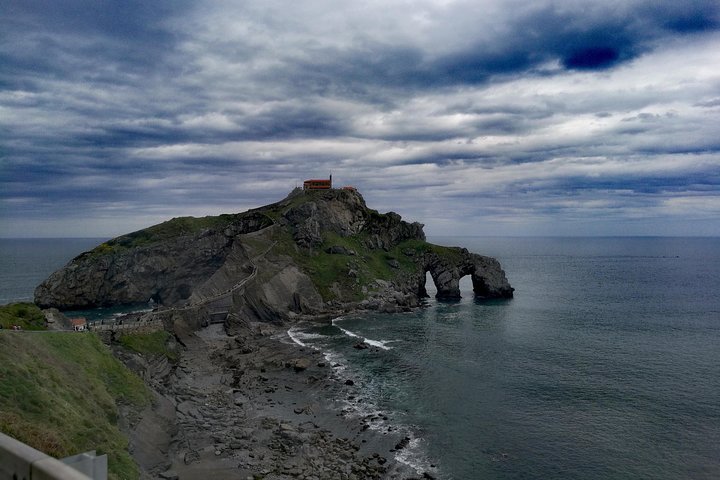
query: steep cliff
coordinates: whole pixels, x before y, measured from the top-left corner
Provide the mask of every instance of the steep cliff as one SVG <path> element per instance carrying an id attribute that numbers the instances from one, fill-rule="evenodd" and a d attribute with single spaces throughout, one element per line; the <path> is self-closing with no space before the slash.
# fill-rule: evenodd
<path id="1" fill-rule="evenodd" d="M 512 290 L 497 260 L 471 253 L 464 249 L 437 246 L 426 242 L 422 224 L 405 222 L 395 213 L 382 214 L 368 208 L 359 192 L 346 190 L 306 191 L 296 189 L 280 202 L 238 214 L 199 218 L 179 218 L 108 241 L 74 259 L 62 269 L 54 273 L 35 290 L 35 301 L 39 306 L 64 309 L 142 303 L 151 299 L 175 312 L 200 312 L 206 321 L 219 312 L 230 320 L 255 319 L 265 321 L 282 321 L 304 314 L 315 315 L 343 309 L 365 308 L 391 311 L 415 307 L 426 293 L 425 284 L 426 272 L 430 272 L 441 299 L 460 297 L 459 281 L 465 274 L 472 277 L 475 294 L 484 297 L 512 297 Z"/>

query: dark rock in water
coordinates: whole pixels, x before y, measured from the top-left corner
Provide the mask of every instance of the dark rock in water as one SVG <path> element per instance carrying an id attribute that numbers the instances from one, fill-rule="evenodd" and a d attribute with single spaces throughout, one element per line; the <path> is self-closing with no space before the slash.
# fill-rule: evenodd
<path id="1" fill-rule="evenodd" d="M 475 295 L 479 297 L 489 298 L 496 297 L 513 297 L 513 288 L 508 284 L 504 273 L 496 259 L 471 253 L 464 249 L 458 249 L 459 259 L 451 263 L 447 259 L 432 253 L 426 254 L 423 259 L 424 269 L 430 272 L 437 288 L 437 299 L 449 299 L 460 298 L 459 281 L 463 276 L 470 275 Z"/>
<path id="2" fill-rule="evenodd" d="M 368 345 L 363 342 L 358 342 L 352 347 L 355 349 L 361 350 L 368 349 L 369 347 Z"/>
<path id="3" fill-rule="evenodd" d="M 354 385 L 354 381 L 350 379 L 348 379 L 345 381 L 345 385 L 351 386 Z"/>
<path id="4" fill-rule="evenodd" d="M 399 441 L 395 446 L 394 448 L 396 451 L 405 448 L 409 444 L 410 440 L 410 438 L 409 437 L 405 437 Z"/>

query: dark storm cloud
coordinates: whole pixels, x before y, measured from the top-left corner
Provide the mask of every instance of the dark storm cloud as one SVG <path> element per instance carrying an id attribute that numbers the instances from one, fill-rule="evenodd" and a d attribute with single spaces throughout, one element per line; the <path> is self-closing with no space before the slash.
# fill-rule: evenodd
<path id="1" fill-rule="evenodd" d="M 655 12 L 661 12 L 659 17 L 664 19 L 663 26 L 676 32 L 683 33 L 693 33 L 710 31 L 720 28 L 720 11 L 717 2 L 713 0 L 692 0 L 688 2 L 669 2 L 663 5 L 649 3 L 646 8 L 651 15 Z"/>
<path id="2" fill-rule="evenodd" d="M 187 8 L 190 3 L 184 0 L 147 2 L 139 0 L 131 0 L 120 2 L 88 0 L 66 0 L 61 2 L 36 0 L 3 1 L 4 35 L 6 41 L 21 49 L 24 55 L 31 54 L 34 62 L 16 62 L 29 70 L 50 70 L 50 65 L 61 66 L 58 58 L 52 54 L 61 52 L 68 47 L 77 48 L 79 53 L 87 54 L 93 57 L 104 57 L 108 62 L 149 67 L 165 51 L 176 43 L 177 35 L 166 28 L 162 23 Z"/>
<path id="3" fill-rule="evenodd" d="M 403 90 L 399 94 L 451 85 L 482 84 L 520 71 L 538 75 L 548 74 L 546 70 L 538 69 L 545 63 L 556 59 L 567 70 L 604 70 L 633 59 L 672 38 L 677 32 L 694 33 L 719 29 L 720 3 L 695 1 L 670 6 L 649 2 L 630 3 L 619 8 L 619 13 L 610 5 L 606 8 L 585 10 L 583 2 L 575 4 L 575 8 L 559 8 L 555 3 L 509 19 L 500 33 L 492 38 L 475 41 L 469 38 L 470 47 L 440 54 L 434 54 L 412 45 L 390 45 L 385 43 L 365 41 L 350 49 L 326 48 L 310 53 L 310 59 L 297 62 L 290 60 L 284 65 L 273 70 L 271 76 L 291 78 L 295 88 L 307 92 L 367 97 L 378 94 L 370 85 Z"/>
<path id="4" fill-rule="evenodd" d="M 555 5 L 551 5 L 510 21 L 505 36 L 493 39 L 493 43 L 484 42 L 473 45 L 472 49 L 437 60 L 440 71 L 445 72 L 447 81 L 472 83 L 485 82 L 493 76 L 525 71 L 548 61 L 559 60 L 566 69 L 605 69 L 619 62 L 631 59 L 644 49 L 647 43 L 661 35 L 655 22 L 645 25 L 633 25 L 633 11 L 626 17 L 605 16 L 609 11 L 598 17 L 586 16 L 580 11 L 560 11 Z"/>

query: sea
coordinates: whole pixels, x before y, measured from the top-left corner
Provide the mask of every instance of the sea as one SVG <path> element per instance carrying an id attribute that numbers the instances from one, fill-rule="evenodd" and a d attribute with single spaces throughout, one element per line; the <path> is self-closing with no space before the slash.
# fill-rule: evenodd
<path id="1" fill-rule="evenodd" d="M 461 280 L 461 301 L 426 300 L 421 310 L 400 314 L 361 314 L 337 318 L 330 325 L 297 325 L 288 332 L 289 340 L 323 352 L 339 380 L 353 379 L 355 392 L 342 400 L 347 411 L 380 432 L 405 431 L 408 445 L 388 455 L 442 479 L 720 479 L 720 238 L 637 237 L 569 238 L 431 237 L 430 241 L 497 257 L 516 293 L 511 300 L 474 300 L 469 276 Z M 56 240 L 0 240 L 0 302 L 31 299 L 34 287 L 55 269 L 101 241 L 94 239 Z M 431 295 L 434 289 L 430 278 L 426 287 Z M 362 342 L 368 349 L 354 348 Z"/>

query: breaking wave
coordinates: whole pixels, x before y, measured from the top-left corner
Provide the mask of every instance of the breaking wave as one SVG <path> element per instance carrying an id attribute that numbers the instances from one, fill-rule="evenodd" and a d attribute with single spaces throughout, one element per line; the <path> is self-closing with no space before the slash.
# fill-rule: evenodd
<path id="1" fill-rule="evenodd" d="M 343 317 L 339 317 L 332 320 L 332 325 L 337 328 L 345 334 L 351 337 L 360 339 L 365 343 L 372 346 L 385 350 L 390 350 L 392 347 L 387 346 L 387 344 L 398 340 L 375 340 L 364 337 L 342 327 L 336 324 L 338 321 L 343 319 Z"/>

